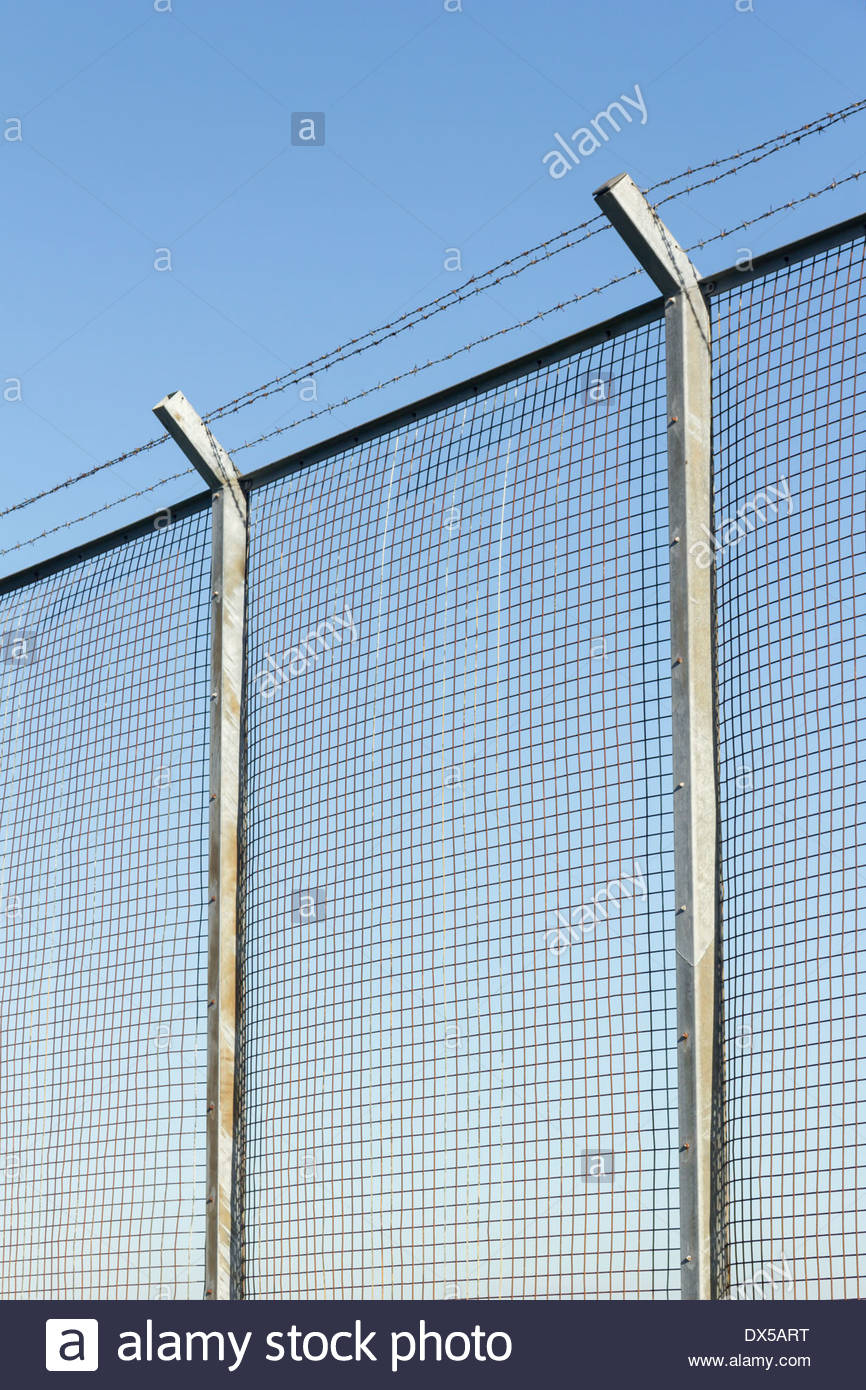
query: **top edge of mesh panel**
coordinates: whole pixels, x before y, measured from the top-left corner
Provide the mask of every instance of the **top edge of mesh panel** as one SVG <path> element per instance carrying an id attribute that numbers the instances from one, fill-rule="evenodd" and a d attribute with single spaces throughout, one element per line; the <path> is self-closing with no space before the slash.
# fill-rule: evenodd
<path id="1" fill-rule="evenodd" d="M 705 295 L 711 298 L 725 293 L 738 286 L 744 287 L 780 271 L 839 247 L 866 237 L 866 214 L 862 214 L 755 257 L 751 255 L 749 248 L 743 247 L 749 254 L 745 263 L 740 259 L 731 266 L 701 278 L 700 285 Z"/>
<path id="2" fill-rule="evenodd" d="M 37 582 L 83 562 L 122 547 L 154 532 L 210 509 L 212 498 L 211 493 L 199 493 L 193 497 L 159 509 L 143 518 L 130 524 L 0 578 L 0 596 Z"/>

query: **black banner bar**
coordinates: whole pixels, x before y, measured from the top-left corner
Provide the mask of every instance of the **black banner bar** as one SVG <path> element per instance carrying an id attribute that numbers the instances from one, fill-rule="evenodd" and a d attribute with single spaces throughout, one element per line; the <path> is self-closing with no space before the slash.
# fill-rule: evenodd
<path id="1" fill-rule="evenodd" d="M 724 1303 L 634 1302 L 250 1302 L 239 1303 L 175 1302 L 10 1302 L 0 1305 L 4 1378 L 7 1384 L 54 1385 L 57 1372 L 78 1371 L 107 1386 L 280 1386 L 491 1386 L 592 1385 L 605 1386 L 685 1385 L 757 1372 L 776 1383 L 838 1385 L 862 1383 L 862 1312 L 856 1302 L 757 1301 Z"/>

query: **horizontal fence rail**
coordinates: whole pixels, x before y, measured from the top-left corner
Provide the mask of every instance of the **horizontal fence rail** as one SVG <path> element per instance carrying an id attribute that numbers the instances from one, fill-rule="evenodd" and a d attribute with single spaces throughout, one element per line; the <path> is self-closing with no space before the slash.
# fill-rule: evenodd
<path id="1" fill-rule="evenodd" d="M 684 1155 L 676 948 L 684 910 L 675 876 L 674 652 L 664 302 L 659 299 L 278 462 L 242 480 L 249 517 L 243 715 L 236 1085 L 208 1130 L 208 913 L 218 916 L 207 868 L 214 746 L 214 536 L 209 493 L 0 582 L 0 1042 L 0 1291 L 5 1297 L 196 1298 L 228 1289 L 226 1115 L 234 1114 L 230 1271 L 233 1297 L 675 1298 L 695 1287 L 683 1264 Z M 713 575 L 719 842 L 714 1077 L 697 1098 L 712 1111 L 712 1297 L 863 1297 L 863 967 L 856 926 L 863 881 L 860 696 L 866 544 L 861 299 L 866 220 L 858 218 L 700 282 L 711 324 L 714 517 L 687 562 Z M 220 1134 L 220 1220 L 209 1211 L 208 1164 Z M 219 1227 L 219 1288 L 206 1278 L 207 1233 Z"/>

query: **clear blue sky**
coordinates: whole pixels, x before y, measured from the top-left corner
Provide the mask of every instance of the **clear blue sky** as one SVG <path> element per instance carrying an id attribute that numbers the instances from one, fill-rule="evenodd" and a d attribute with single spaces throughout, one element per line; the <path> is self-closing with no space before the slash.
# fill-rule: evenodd
<path id="1" fill-rule="evenodd" d="M 754 0 L 754 13 L 740 12 L 734 0 L 576 7 L 569 1 L 464 0 L 462 13 L 446 12 L 442 0 L 322 0 L 314 5 L 173 0 L 171 12 L 155 11 L 151 0 L 75 5 L 38 0 L 7 15 L 0 61 L 3 131 L 20 119 L 22 140 L 0 140 L 4 203 L 2 379 L 20 378 L 22 401 L 1 401 L 4 506 L 125 450 L 158 432 L 149 407 L 168 390 L 181 387 L 202 412 L 451 287 L 460 276 L 442 269 L 447 248 L 458 248 L 468 276 L 593 214 L 592 189 L 625 168 L 643 185 L 769 136 L 861 96 L 866 11 L 851 0 Z M 611 235 L 567 252 L 319 378 L 318 405 L 334 401 L 631 268 L 628 254 Z M 665 210 L 676 234 L 688 244 L 866 164 L 866 116 L 857 118 Z M 641 278 L 238 456 L 244 470 L 619 310 L 651 294 Z M 174 446 L 164 446 L 0 522 L 0 550 L 186 467 Z M 704 272 L 731 262 L 742 244 L 758 252 L 864 208 L 864 180 L 696 255 Z M 638 83 L 647 111 L 565 177 L 554 181 L 541 163 L 557 129 L 566 135 Z M 199 489 L 193 476 L 0 559 L 7 573 Z M 228 448 L 310 410 L 291 389 L 221 423 L 218 433 Z M 327 119 L 324 148 L 292 147 L 291 112 L 323 111 Z M 160 247 L 171 251 L 171 271 L 153 269 Z"/>

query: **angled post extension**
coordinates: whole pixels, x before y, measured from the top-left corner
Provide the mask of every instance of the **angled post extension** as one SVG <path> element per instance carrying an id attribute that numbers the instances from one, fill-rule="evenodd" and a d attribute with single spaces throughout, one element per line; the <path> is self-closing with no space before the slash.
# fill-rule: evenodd
<path id="1" fill-rule="evenodd" d="M 682 1293 L 687 1300 L 711 1298 L 711 1135 L 713 1107 L 716 968 L 718 923 L 716 855 L 717 803 L 714 719 L 712 569 L 697 565 L 690 548 L 711 532 L 711 356 L 709 315 L 695 267 L 629 176 L 621 173 L 593 195 L 601 209 L 665 297 L 672 672 L 672 695 L 678 1035 L 678 1080 Z"/>
<path id="2" fill-rule="evenodd" d="M 174 392 L 153 408 L 156 416 L 212 490 L 211 663 L 208 991 L 206 1167 L 207 1179 L 205 1261 L 205 1298 L 228 1299 L 232 1296 L 231 1238 L 232 1232 L 232 1179 L 235 1091 L 236 986 L 239 838 L 241 795 L 241 715 L 247 539 L 247 505 L 236 467 L 181 392 Z"/>

